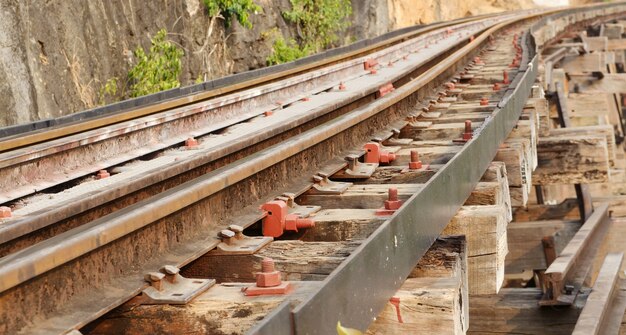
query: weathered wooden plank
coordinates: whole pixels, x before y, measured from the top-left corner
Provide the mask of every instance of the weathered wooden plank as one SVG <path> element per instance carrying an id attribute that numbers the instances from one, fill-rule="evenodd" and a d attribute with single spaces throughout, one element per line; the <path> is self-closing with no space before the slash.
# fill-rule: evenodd
<path id="1" fill-rule="evenodd" d="M 467 239 L 468 251 L 468 264 L 469 290 L 470 294 L 485 294 L 496 293 L 501 287 L 504 277 L 504 262 L 507 252 L 506 231 L 507 221 L 505 208 L 501 204 L 491 206 L 463 206 L 443 231 L 442 236 L 449 235 L 465 235 Z"/>
<path id="2" fill-rule="evenodd" d="M 567 199 L 560 203 L 553 205 L 529 205 L 524 208 L 517 208 L 513 214 L 513 221 L 526 222 L 544 220 L 579 220 L 580 216 L 578 210 L 578 204 L 577 199 Z"/>
<path id="3" fill-rule="evenodd" d="M 595 126 L 590 126 L 567 128 L 559 128 L 551 130 L 551 136 L 556 137 L 581 136 L 604 136 L 606 140 L 607 146 L 607 151 L 610 165 L 613 166 L 616 159 L 616 151 L 617 153 L 614 130 L 612 125 L 597 125 Z"/>
<path id="4" fill-rule="evenodd" d="M 612 74 L 614 73 L 606 73 L 602 79 L 598 79 L 587 77 L 572 77 L 570 84 L 572 86 L 577 86 L 579 91 L 588 94 L 626 94 L 626 74 L 622 73 Z"/>
<path id="5" fill-rule="evenodd" d="M 615 24 L 607 23 L 602 25 L 601 29 L 600 36 L 604 36 L 608 38 L 609 41 L 619 39 L 621 38 L 624 31 L 624 27 L 620 24 Z"/>
<path id="6" fill-rule="evenodd" d="M 606 59 L 604 54 L 600 53 L 592 53 L 590 54 L 585 54 L 577 56 L 567 56 L 563 58 L 562 63 L 562 67 L 567 73 L 572 74 L 584 73 L 599 72 L 606 72 Z"/>
<path id="7" fill-rule="evenodd" d="M 275 262 L 276 269 L 281 272 L 284 280 L 297 281 L 322 280 L 340 264 L 361 243 L 357 241 L 325 242 L 306 242 L 295 240 L 293 241 L 274 241 L 256 253 L 248 255 L 216 255 L 209 253 L 202 256 L 182 269 L 183 276 L 193 278 L 210 278 L 215 279 L 219 282 L 253 282 L 256 278 L 255 273 L 261 271 L 261 261 L 265 258 L 272 258 Z"/>
<path id="8" fill-rule="evenodd" d="M 582 41 L 586 44 L 588 50 L 591 51 L 604 51 L 608 49 L 608 38 L 606 37 L 591 37 L 581 36 Z"/>
<path id="9" fill-rule="evenodd" d="M 595 249 L 599 247 L 604 236 L 608 228 L 607 220 L 608 214 L 608 203 L 603 203 L 595 209 L 591 216 L 585 222 L 572 239 L 566 246 L 561 253 L 548 268 L 545 273 L 547 291 L 542 299 L 541 304 L 547 305 L 564 304 L 571 304 L 580 289 L 592 266 L 595 253 Z M 564 285 L 572 285 L 572 293 L 568 294 L 564 293 Z"/>
<path id="10" fill-rule="evenodd" d="M 558 137 L 550 136 L 539 140 L 537 149 L 538 155 L 538 167 L 533 173 L 533 184 L 537 185 L 554 184 L 572 184 L 576 183 L 585 184 L 608 182 L 610 174 L 608 150 L 605 136 L 576 136 Z"/>
<path id="11" fill-rule="evenodd" d="M 123 334 L 129 335 L 150 334 L 189 334 L 193 335 L 216 334 L 243 334 L 284 301 L 289 300 L 294 306 L 320 288 L 320 282 L 292 282 L 295 288 L 293 293 L 286 295 L 279 295 L 248 297 L 241 293 L 241 288 L 251 285 L 238 283 L 218 284 L 185 305 L 140 305 L 141 295 L 119 307 L 86 329 L 82 330 L 84 334 L 94 335 Z"/>
<path id="12" fill-rule="evenodd" d="M 375 214 L 376 209 L 324 209 L 312 216 L 315 221 L 315 227 L 304 229 L 297 233 L 287 233 L 283 236 L 299 237 L 302 241 L 326 241 L 330 242 L 335 241 L 358 240 L 367 238 L 387 217 L 382 217 Z"/>
<path id="13" fill-rule="evenodd" d="M 587 293 L 579 294 L 574 304 L 568 308 L 543 308 L 536 303 L 541 294 L 541 289 L 529 288 L 504 288 L 497 294 L 477 296 L 472 296 L 470 303 L 470 328 L 467 334 L 474 334 L 478 335 L 491 334 L 560 335 L 570 335 L 573 330 L 585 302 Z"/>
<path id="14" fill-rule="evenodd" d="M 626 50 L 626 39 L 611 39 L 613 40 L 609 40 L 607 44 L 607 50 L 613 51 L 622 50 Z"/>
<path id="15" fill-rule="evenodd" d="M 507 230 L 507 237 L 509 253 L 506 258 L 506 273 L 519 273 L 547 268 L 541 239 L 546 236 L 554 236 L 555 240 L 555 247 L 557 254 L 561 252 L 577 231 L 581 225 L 580 221 L 576 220 L 546 220 L 542 221 L 522 222 L 513 222 L 508 225 Z"/>
<path id="16" fill-rule="evenodd" d="M 411 138 L 417 141 L 430 140 L 448 140 L 461 139 L 465 128 L 465 122 L 459 123 L 452 123 L 432 124 L 427 127 L 423 127 L 423 125 L 414 123 L 410 123 L 401 130 L 401 137 Z M 472 122 L 472 130 L 476 129 L 482 125 L 482 122 Z"/>
<path id="17" fill-rule="evenodd" d="M 467 276 L 466 272 L 467 264 L 466 248 L 462 237 L 438 239 L 421 260 L 409 277 L 394 295 L 393 302 L 388 303 L 365 334 L 465 334 L 468 327 L 468 311 Z M 457 241 L 452 245 L 450 241 Z"/>
<path id="18" fill-rule="evenodd" d="M 592 290 L 580 315 L 572 334 L 575 335 L 587 335 L 608 334 L 607 329 L 612 326 L 605 323 L 609 319 L 608 315 L 613 304 L 615 295 L 619 289 L 619 275 L 624 255 L 623 253 L 613 253 L 607 255 Z M 624 314 L 624 306 L 620 306 L 618 313 Z M 620 323 L 621 319 L 615 320 Z M 611 327 L 615 328 L 615 324 Z"/>
<path id="19" fill-rule="evenodd" d="M 419 158 L 424 164 L 444 164 L 458 153 L 462 147 L 461 145 L 431 146 L 418 147 L 414 145 L 420 142 L 412 142 L 411 146 L 404 147 L 396 152 L 396 159 L 390 164 L 394 166 L 407 166 L 410 161 L 410 154 L 412 150 L 418 150 Z"/>
<path id="20" fill-rule="evenodd" d="M 297 203 L 306 206 L 314 205 L 319 206 L 325 209 L 337 209 L 341 208 L 348 209 L 352 208 L 357 209 L 371 208 L 375 209 L 384 207 L 384 201 L 388 199 L 388 192 L 391 187 L 398 191 L 398 196 L 399 200 L 405 200 L 423 188 L 423 184 L 355 184 L 346 189 L 342 194 L 334 195 L 329 195 L 305 194 L 297 198 Z"/>

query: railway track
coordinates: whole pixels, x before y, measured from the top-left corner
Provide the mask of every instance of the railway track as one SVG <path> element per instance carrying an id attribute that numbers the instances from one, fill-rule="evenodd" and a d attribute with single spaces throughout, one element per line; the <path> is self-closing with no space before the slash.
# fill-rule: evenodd
<path id="1" fill-rule="evenodd" d="M 167 102 L 158 107 L 142 108 L 126 116 L 114 115 L 111 124 L 97 129 L 103 120 L 70 125 L 64 138 L 58 130 L 0 140 L 0 154 L 3 202 L 11 206 L 11 216 L 0 222 L 0 318 L 7 333 L 65 333 L 81 329 L 86 333 L 99 332 L 98 323 L 87 325 L 141 293 L 159 286 L 162 279 L 157 270 L 174 277 L 180 267 L 185 276 L 233 281 L 215 270 L 215 258 L 202 256 L 216 248 L 227 249 L 241 228 L 248 235 L 270 236 L 280 240 L 269 244 L 278 249 L 282 240 L 331 242 L 345 254 L 319 274 L 292 281 L 298 295 L 293 307 L 284 302 L 259 324 L 241 323 L 239 331 L 279 334 L 333 333 L 337 320 L 365 330 L 473 191 L 501 145 L 518 122 L 539 68 L 534 39 L 527 29 L 540 17 L 554 12 L 532 11 L 477 18 L 425 28 L 344 56 L 298 68 L 233 87 L 234 92 L 195 103 L 216 94 L 212 91 L 177 103 Z M 613 17 L 624 10 L 618 6 L 603 6 L 556 14 L 573 16 L 572 22 Z M 186 301 L 200 293 L 215 282 L 195 279 L 177 301 Z M 307 242 L 288 246 L 288 253 L 306 253 Z M 271 239 L 245 239 L 259 249 Z M 242 227 L 224 231 L 231 223 Z M 252 269 L 242 267 L 239 278 Z"/>

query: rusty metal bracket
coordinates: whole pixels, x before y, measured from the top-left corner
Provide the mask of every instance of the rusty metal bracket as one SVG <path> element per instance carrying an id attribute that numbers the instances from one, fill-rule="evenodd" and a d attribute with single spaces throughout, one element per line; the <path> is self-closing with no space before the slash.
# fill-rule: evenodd
<path id="1" fill-rule="evenodd" d="M 379 164 L 375 163 L 363 163 L 359 162 L 359 155 L 352 154 L 345 157 L 348 164 L 347 168 L 343 171 L 338 172 L 335 176 L 336 178 L 345 179 L 366 179 L 370 177 L 375 171 Z"/>
<path id="2" fill-rule="evenodd" d="M 142 291 L 144 298 L 143 304 L 185 304 L 204 292 L 217 282 L 213 279 L 189 279 L 184 277 L 179 274 L 180 269 L 176 266 L 166 265 L 157 272 L 151 272 L 145 275 L 144 279 L 152 285 Z"/>
<path id="3" fill-rule="evenodd" d="M 341 194 L 347 190 L 354 183 L 346 182 L 341 182 L 333 181 L 329 179 L 329 175 L 321 172 L 317 173 L 319 174 L 313 176 L 314 183 L 309 191 L 308 190 L 309 194 L 324 195 L 337 195 Z"/>
<path id="4" fill-rule="evenodd" d="M 230 225 L 227 230 L 222 230 L 219 235 L 222 241 L 218 246 L 208 254 L 213 255 L 249 255 L 257 252 L 271 242 L 274 238 L 264 236 L 250 237 L 243 234 L 243 230 L 244 228 L 238 225 Z"/>

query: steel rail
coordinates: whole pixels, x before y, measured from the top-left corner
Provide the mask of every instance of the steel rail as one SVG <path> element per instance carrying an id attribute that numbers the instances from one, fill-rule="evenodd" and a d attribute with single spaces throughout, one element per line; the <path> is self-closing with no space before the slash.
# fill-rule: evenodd
<path id="1" fill-rule="evenodd" d="M 264 76 L 245 80 L 228 86 L 220 87 L 207 91 L 163 101 L 156 105 L 143 106 L 135 109 L 93 119 L 89 119 L 53 128 L 0 138 L 0 152 L 9 150 L 82 132 L 149 115 L 169 109 L 179 107 L 211 98 L 253 87 L 317 68 L 353 58 L 380 49 L 434 30 L 465 22 L 470 22 L 492 16 L 486 15 L 449 22 L 438 23 L 394 37 L 386 41 L 381 41 L 365 47 L 338 55 L 318 60 L 302 65 L 298 62 L 294 63 L 295 67 L 270 73 Z"/>
<path id="2" fill-rule="evenodd" d="M 250 175 L 261 171 L 256 163 L 266 167 L 276 164 L 278 160 L 277 156 L 288 158 L 317 144 L 316 140 L 321 141 L 331 138 L 341 131 L 349 128 L 375 115 L 415 92 L 419 88 L 423 86 L 426 79 L 435 79 L 433 73 L 439 70 L 441 74 L 445 69 L 438 65 L 416 79 L 401 87 L 385 99 L 378 100 L 371 105 L 361 108 L 277 145 L 237 162 L 149 199 L 164 204 L 167 208 L 149 205 L 149 201 L 142 202 L 86 225 L 53 238 L 59 244 L 46 241 L 20 252 L 18 257 L 10 256 L 0 261 L 0 269 L 7 270 L 1 276 L 3 285 L 2 291 L 26 281 L 53 268 L 55 264 L 62 264 L 83 254 L 89 250 L 94 250 L 174 212 L 207 196 L 234 184 L 246 178 L 246 174 Z M 511 112 L 523 106 L 526 97 L 521 97 L 524 90 L 528 93 L 530 86 L 525 86 L 515 91 L 510 91 L 493 121 L 485 123 L 480 134 L 466 145 L 463 156 L 458 156 L 450 162 L 464 162 L 471 157 L 479 157 L 481 163 L 488 154 L 482 151 L 483 146 L 488 149 L 497 146 L 492 136 L 499 137 L 506 136 L 515 121 Z M 472 178 L 464 177 L 474 177 L 480 169 L 462 167 L 458 176 L 449 173 L 456 172 L 451 168 L 445 168 L 437 174 L 440 185 L 429 187 L 447 189 L 450 182 L 458 182 L 464 190 L 470 186 Z M 434 210 L 432 215 L 449 213 L 455 205 L 448 202 L 457 200 L 458 194 L 452 198 L 446 199 L 436 193 L 432 200 L 444 204 L 442 211 Z M 422 247 L 433 241 L 427 236 L 417 236 L 416 243 L 423 243 Z M 528 84 L 529 80 L 521 72 L 513 82 Z M 482 34 L 473 42 L 469 44 L 475 48 L 486 39 L 486 35 Z M 94 222 L 100 222 L 117 230 L 106 230 L 102 227 L 97 227 Z M 394 225 L 386 224 L 374 234 L 382 236 L 380 231 L 389 229 Z M 403 212 L 416 216 L 421 213 L 412 208 Z M 12 262 L 6 261 L 9 257 L 20 265 L 11 269 Z M 536 73 L 537 65 L 525 69 L 530 73 Z M 77 252 L 67 247 L 72 245 L 81 248 Z M 448 59 L 443 62 L 455 66 L 452 60 Z M 364 247 L 359 250 L 359 255 L 365 254 Z M 58 258 L 51 257 L 47 252 L 53 252 Z M 468 56 L 457 54 L 460 60 Z M 377 252 L 368 247 L 369 253 Z M 438 185 L 433 181 L 427 185 Z M 192 187 L 187 190 L 183 185 Z M 224 172 L 223 176 L 219 176 L 219 172 Z M 142 210 L 141 205 L 148 206 Z M 416 195 L 411 202 L 415 203 Z M 407 265 L 400 262 L 399 266 Z M 374 240 L 374 236 L 367 241 Z M 63 250 L 69 253 L 64 255 Z"/>
<path id="3" fill-rule="evenodd" d="M 69 217 L 83 212 L 119 197 L 126 195 L 167 179 L 176 176 L 203 165 L 249 147 L 251 143 L 257 143 L 304 124 L 333 111 L 339 107 L 339 105 L 316 107 L 302 117 L 290 119 L 286 122 L 269 127 L 253 134 L 242 136 L 238 140 L 194 156 L 186 160 L 182 160 L 164 168 L 152 171 L 148 171 L 143 175 L 132 181 L 111 189 L 104 189 L 98 192 L 93 192 L 87 197 L 74 201 L 69 200 L 54 207 L 42 209 L 25 217 L 14 220 L 9 224 L 0 227 L 0 244 L 6 243 L 39 229 L 44 228 Z M 423 59 L 410 68 L 412 72 L 416 71 L 443 54 L 455 49 L 454 45 L 437 52 L 428 58 Z M 391 81 L 402 80 L 406 74 L 396 74 Z"/>
<path id="4" fill-rule="evenodd" d="M 244 159 L 218 169 L 201 177 L 189 181 L 167 191 L 79 227 L 61 234 L 28 248 L 0 259 L 0 293 L 21 283 L 94 250 L 143 227 L 222 190 L 271 166 L 330 138 L 392 106 L 433 80 L 486 39 L 484 35 L 478 39 L 458 51 L 441 63 L 433 67 L 419 77 L 396 89 L 388 99 L 380 99 L 367 106 L 359 108 L 288 140 L 258 152 Z"/>
<path id="5" fill-rule="evenodd" d="M 384 223 L 337 268 L 326 278 L 320 288 L 306 300 L 295 307 L 291 314 L 292 323 L 283 321 L 289 314 L 289 306 L 282 305 L 251 330 L 249 334 L 270 334 L 274 335 L 301 334 L 331 334 L 338 321 L 365 330 L 378 315 L 390 298 L 400 287 L 417 262 L 440 234 L 474 188 L 500 145 L 506 138 L 518 119 L 537 76 L 538 59 L 533 36 L 526 33 L 523 39 L 525 57 L 533 59 L 522 66 L 491 119 L 487 120 L 480 131 L 458 154 L 441 169 L 388 220 Z M 506 26 L 505 22 L 481 35 L 480 39 Z"/>

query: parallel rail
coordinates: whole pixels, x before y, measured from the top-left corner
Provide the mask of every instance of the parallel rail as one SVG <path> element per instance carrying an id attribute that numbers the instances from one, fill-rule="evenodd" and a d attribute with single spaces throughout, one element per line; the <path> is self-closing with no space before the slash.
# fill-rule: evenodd
<path id="1" fill-rule="evenodd" d="M 277 189 L 306 190 L 312 183 L 289 180 L 305 173 L 311 173 L 341 153 L 343 148 L 356 147 L 371 136 L 371 128 L 386 129 L 405 116 L 401 111 L 414 106 L 419 99 L 425 97 L 470 60 L 487 41 L 490 36 L 514 23 L 548 13 L 535 12 L 508 19 L 487 29 L 473 40 L 442 58 L 383 98 L 350 110 L 280 142 L 275 143 L 242 158 L 117 211 L 69 230 L 0 259 L 0 318 L 8 329 L 42 333 L 62 333 L 79 328 L 135 295 L 146 285 L 142 279 L 143 274 L 167 264 L 183 266 L 215 247 L 214 232 L 234 218 L 248 227 L 265 215 L 256 210 L 257 203 L 276 194 Z M 539 70 L 532 36 L 525 34 L 522 40 L 524 51 L 522 62 L 492 116 L 485 121 L 472 139 L 387 221 L 381 226 L 326 279 L 318 291 L 293 311 L 284 305 L 252 332 L 279 334 L 332 333 L 336 319 L 349 320 L 351 324 L 363 328 L 367 326 L 441 232 L 475 186 L 497 150 L 517 121 Z M 599 16 L 625 10 L 612 4 L 596 8 Z M 233 214 L 223 208 L 234 208 L 242 202 L 251 205 Z M 48 291 L 51 282 L 53 293 L 49 301 L 41 301 Z M 337 162 L 334 171 L 345 167 L 345 163 Z M 302 172 L 291 169 L 308 163 Z M 28 322 L 33 318 L 39 319 L 36 325 Z M 283 321 L 290 317 L 294 319 L 293 323 Z M 320 326 L 319 319 L 329 321 Z M 373 270 L 368 264 L 377 264 Z"/>

